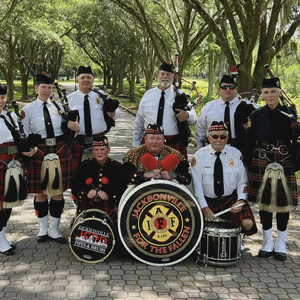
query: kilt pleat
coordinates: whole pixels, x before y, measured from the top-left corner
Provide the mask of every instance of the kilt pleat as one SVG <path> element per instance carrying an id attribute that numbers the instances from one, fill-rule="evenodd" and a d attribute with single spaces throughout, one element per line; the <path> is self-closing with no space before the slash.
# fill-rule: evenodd
<path id="1" fill-rule="evenodd" d="M 254 157 L 252 160 L 251 172 L 249 175 L 249 188 L 248 193 L 249 195 L 248 200 L 252 202 L 256 202 L 257 200 L 258 191 L 262 183 L 263 178 L 265 170 L 268 164 L 275 161 L 283 166 L 288 186 L 290 190 L 291 194 L 292 203 L 296 206 L 298 202 L 297 195 L 297 186 L 295 173 L 294 169 L 293 162 L 288 158 L 283 161 L 282 160 L 287 157 L 282 155 L 277 151 L 266 151 L 266 157 L 264 158 L 260 157 L 259 150 L 256 150 Z"/>

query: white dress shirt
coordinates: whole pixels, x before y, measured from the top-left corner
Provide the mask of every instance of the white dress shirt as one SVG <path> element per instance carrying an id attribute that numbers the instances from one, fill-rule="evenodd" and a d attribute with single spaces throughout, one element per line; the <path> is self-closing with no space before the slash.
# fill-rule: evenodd
<path id="1" fill-rule="evenodd" d="M 101 97 L 95 92 L 91 91 L 88 98 L 90 107 L 90 111 L 92 127 L 92 135 L 103 133 L 107 130 L 107 125 L 104 118 L 103 111 L 103 101 Z M 84 112 L 84 98 L 85 94 L 78 90 L 69 95 L 68 98 L 69 108 L 72 110 L 78 110 L 80 119 L 79 122 L 80 126 L 80 130 L 79 135 L 86 135 L 85 131 Z M 120 113 L 120 108 L 116 108 L 116 113 L 113 119 L 115 120 L 119 117 Z"/>
<path id="2" fill-rule="evenodd" d="M 160 100 L 162 90 L 157 87 L 150 89 L 146 91 L 141 100 L 139 104 L 139 108 L 135 119 L 133 133 L 133 147 L 140 145 L 145 130 L 149 124 L 157 123 L 158 108 Z M 175 101 L 176 92 L 175 88 L 172 84 L 165 92 L 165 102 L 163 114 L 163 121 L 162 126 L 164 129 L 164 134 L 169 136 L 178 135 L 178 129 L 176 115 L 173 109 L 173 105 Z M 188 124 L 194 124 L 196 121 L 196 113 L 194 107 L 188 112 L 189 116 L 187 120 Z M 180 90 L 177 92 L 181 93 L 184 92 Z"/>
<path id="3" fill-rule="evenodd" d="M 1 130 L 0 139 L 0 144 L 6 143 L 9 142 L 13 142 L 14 140 L 10 130 L 8 128 L 5 123 L 5 119 L 4 121 L 1 117 L 0 120 L 0 126 Z M 2 110 L 1 116 L 2 114 L 11 125 L 11 121 L 7 114 L 8 113 L 4 110 Z M 11 115 L 17 126 L 18 126 L 16 113 L 12 112 L 11 111 Z"/>
<path id="4" fill-rule="evenodd" d="M 206 139 L 208 135 L 208 130 L 213 121 L 224 121 L 224 117 L 226 105 L 224 101 L 220 98 L 215 100 L 209 101 L 202 109 L 199 117 L 197 121 L 195 138 L 197 146 L 200 148 L 204 146 L 202 140 Z M 237 107 L 240 103 L 240 100 L 236 97 L 231 101 L 229 103 L 230 113 L 230 117 L 231 137 L 232 139 L 236 138 L 234 123 L 234 115 Z"/>
<path id="5" fill-rule="evenodd" d="M 214 192 L 214 164 L 217 157 L 211 145 L 205 147 L 200 149 L 195 153 L 191 168 L 192 179 L 195 197 L 199 201 L 201 208 L 207 207 L 207 203 L 204 196 L 211 198 L 217 198 Z M 232 194 L 234 190 L 237 190 L 238 200 L 247 200 L 247 195 L 248 179 L 246 170 L 241 159 L 242 153 L 237 149 L 226 144 L 220 156 L 223 167 L 224 195 L 222 196 L 228 196 Z"/>
<path id="6" fill-rule="evenodd" d="M 25 135 L 27 136 L 31 133 L 40 134 L 42 139 L 46 138 L 47 135 L 44 118 L 44 113 L 43 111 L 44 107 L 43 103 L 45 102 L 38 98 L 36 100 L 28 104 L 22 108 L 22 123 Z M 63 120 L 61 115 L 58 114 L 58 110 L 54 104 L 53 104 L 49 98 L 47 101 L 47 106 L 51 119 L 55 137 L 63 136 L 63 130 L 62 132 L 61 124 Z M 63 107 L 58 103 L 56 102 L 60 107 L 63 112 Z"/>

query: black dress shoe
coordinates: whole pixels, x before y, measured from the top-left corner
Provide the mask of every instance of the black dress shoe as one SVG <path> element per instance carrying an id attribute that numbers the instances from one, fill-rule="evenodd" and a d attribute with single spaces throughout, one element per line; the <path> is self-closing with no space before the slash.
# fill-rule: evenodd
<path id="1" fill-rule="evenodd" d="M 1 252 L 0 253 L 7 256 L 11 256 L 15 254 L 14 253 L 12 249 L 12 248 L 8 249 L 7 251 Z"/>
<path id="2" fill-rule="evenodd" d="M 63 237 L 53 238 L 49 236 L 49 238 L 53 241 L 57 243 L 62 244 L 66 243 L 66 239 Z"/>
<path id="3" fill-rule="evenodd" d="M 13 251 L 14 249 L 15 251 L 16 247 L 14 244 L 10 244 L 10 245 Z"/>
<path id="4" fill-rule="evenodd" d="M 286 253 L 276 252 L 274 252 L 274 258 L 277 260 L 283 261 L 287 259 L 287 257 Z"/>
<path id="5" fill-rule="evenodd" d="M 37 236 L 37 242 L 40 243 L 46 242 L 48 238 L 48 235 L 43 235 L 45 236 Z"/>
<path id="6" fill-rule="evenodd" d="M 259 252 L 257 256 L 258 257 L 263 258 L 267 258 L 273 255 L 274 251 L 268 252 L 269 251 L 259 250 Z"/>

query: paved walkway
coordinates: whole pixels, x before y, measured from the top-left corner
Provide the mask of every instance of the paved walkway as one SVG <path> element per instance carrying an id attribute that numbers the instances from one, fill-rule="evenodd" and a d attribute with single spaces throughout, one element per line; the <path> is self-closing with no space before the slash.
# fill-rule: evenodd
<path id="1" fill-rule="evenodd" d="M 71 252 L 68 244 L 60 245 L 50 241 L 40 245 L 36 241 L 36 235 L 38 231 L 37 221 L 33 209 L 33 199 L 31 195 L 22 207 L 14 209 L 8 225 L 8 239 L 16 245 L 15 255 L 10 257 L 0 256 L 0 299 L 71 299 L 99 299 L 103 300 L 110 299 L 118 300 L 123 299 L 147 300 L 158 299 L 271 299 L 300 299 L 300 213 L 292 211 L 287 244 L 288 250 L 288 259 L 284 262 L 277 261 L 272 258 L 259 260 L 256 256 L 261 245 L 262 237 L 261 227 L 256 235 L 245 239 L 245 250 L 240 261 L 234 266 L 227 267 L 196 265 L 193 254 L 183 261 L 171 266 L 150 266 L 129 257 L 121 259 L 115 252 L 103 263 L 95 264 L 90 264 L 79 262 Z M 112 149 L 111 156 L 119 161 L 123 155 L 131 146 L 131 137 L 133 118 L 130 114 L 122 112 L 122 116 L 117 122 L 116 127 L 108 134 Z M 73 205 L 69 190 L 65 194 L 66 203 L 60 226 L 66 238 L 70 232 L 70 223 L 74 213 Z M 253 205 L 253 210 L 258 222 L 257 206 Z M 191 157 L 194 149 L 190 147 L 189 152 Z"/>

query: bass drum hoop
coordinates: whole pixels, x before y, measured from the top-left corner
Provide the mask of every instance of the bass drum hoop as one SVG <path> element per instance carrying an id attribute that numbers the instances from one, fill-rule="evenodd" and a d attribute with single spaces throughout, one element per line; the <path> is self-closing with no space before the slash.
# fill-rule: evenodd
<path id="1" fill-rule="evenodd" d="M 73 254 L 79 261 L 91 264 L 101 263 L 102 262 L 109 257 L 113 250 L 116 242 L 114 231 L 112 227 L 112 222 L 110 218 L 107 214 L 107 213 L 101 210 L 95 209 L 88 209 L 83 211 L 76 217 L 76 218 L 70 232 L 68 240 L 69 245 L 70 249 Z M 111 248 L 110 250 L 106 255 L 99 259 L 95 260 L 88 260 L 80 257 L 75 251 L 72 246 L 72 236 L 75 229 L 77 229 L 77 226 L 86 222 L 87 221 L 96 221 L 108 228 L 111 234 L 112 242 Z M 86 218 L 84 218 L 84 214 L 94 213 L 92 212 L 104 214 L 104 218 L 94 217 L 96 216 L 90 216 Z"/>
<path id="2" fill-rule="evenodd" d="M 176 181 L 170 181 L 159 179 L 153 179 L 136 186 L 134 185 L 129 185 L 127 189 L 124 193 L 120 201 L 118 212 L 118 232 L 122 243 L 125 248 L 133 257 L 139 261 L 148 265 L 159 266 L 168 266 L 173 265 L 184 260 L 195 251 L 200 242 L 203 232 L 203 227 L 204 221 L 202 213 L 200 206 L 198 202 L 190 191 L 186 186 L 180 184 Z M 158 263 L 153 262 L 143 259 L 137 255 L 131 250 L 127 244 L 124 236 L 122 230 L 122 218 L 123 218 L 122 214 L 125 207 L 129 199 L 138 191 L 149 186 L 154 185 L 158 186 L 165 185 L 173 186 L 183 191 L 192 199 L 195 206 L 199 215 L 200 228 L 194 228 L 198 233 L 197 240 L 191 250 L 183 256 L 175 261 Z"/>

